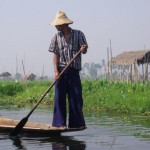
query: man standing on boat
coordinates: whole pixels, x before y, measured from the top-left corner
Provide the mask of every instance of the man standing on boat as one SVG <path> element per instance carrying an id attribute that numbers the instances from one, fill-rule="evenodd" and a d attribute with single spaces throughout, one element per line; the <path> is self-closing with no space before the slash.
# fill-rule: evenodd
<path id="1" fill-rule="evenodd" d="M 50 52 L 53 52 L 54 74 L 55 78 L 57 81 L 55 85 L 54 107 L 53 121 L 51 125 L 60 128 L 66 128 L 67 126 L 67 110 L 69 110 L 69 114 L 68 125 L 69 128 L 85 128 L 85 122 L 82 109 L 83 105 L 82 92 L 82 87 L 79 72 L 81 69 L 81 55 L 86 53 L 88 47 L 85 36 L 84 35 L 82 31 L 71 29 L 68 25 L 73 23 L 66 15 L 64 12 L 61 11 L 57 12 L 55 19 L 50 25 L 54 25 L 58 31 L 58 33 L 54 35 L 54 36 L 51 41 L 51 43 L 49 49 Z M 76 54 L 79 50 L 81 51 L 80 55 L 73 61 L 69 67 L 63 74 L 59 80 L 58 78 L 60 73 L 64 68 Z M 66 106 L 66 96 L 68 99 L 68 109 Z"/>

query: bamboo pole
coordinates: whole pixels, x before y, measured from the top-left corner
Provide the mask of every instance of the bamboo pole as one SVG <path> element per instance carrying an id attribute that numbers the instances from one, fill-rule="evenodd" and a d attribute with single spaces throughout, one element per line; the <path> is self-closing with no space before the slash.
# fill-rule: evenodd
<path id="1" fill-rule="evenodd" d="M 134 62 L 134 81 L 137 81 L 138 79 L 138 73 L 137 64 L 138 63 Z"/>
<path id="2" fill-rule="evenodd" d="M 22 64 L 24 76 L 24 79 L 26 86 L 27 89 L 27 83 L 25 70 L 24 64 L 22 59 Z"/>
<path id="3" fill-rule="evenodd" d="M 16 75 L 18 72 L 18 58 L 16 54 Z"/>
<path id="4" fill-rule="evenodd" d="M 42 75 L 42 80 L 44 77 L 44 66 L 43 64 Z"/>
<path id="5" fill-rule="evenodd" d="M 109 58 L 109 48 L 107 46 L 107 60 L 108 64 L 107 62 L 108 68 L 107 66 L 108 70 L 108 81 L 110 78 L 109 79 L 110 75 L 109 67 L 110 69 Z"/>
<path id="6" fill-rule="evenodd" d="M 146 73 L 145 78 L 147 81 L 148 79 L 148 65 L 149 57 L 149 53 L 148 53 L 146 61 L 146 66 L 145 75 Z"/>
<path id="7" fill-rule="evenodd" d="M 130 72 L 131 76 L 130 80 L 132 81 L 130 82 L 133 82 L 132 75 L 132 63 L 131 65 Z"/>
<path id="8" fill-rule="evenodd" d="M 112 80 L 112 53 L 111 40 L 110 41 L 110 80 Z"/>
<path id="9" fill-rule="evenodd" d="M 144 73 L 144 67 L 142 63 L 142 80 L 144 81 L 145 74 Z"/>
<path id="10" fill-rule="evenodd" d="M 144 82 L 146 79 L 146 56 L 144 56 Z"/>

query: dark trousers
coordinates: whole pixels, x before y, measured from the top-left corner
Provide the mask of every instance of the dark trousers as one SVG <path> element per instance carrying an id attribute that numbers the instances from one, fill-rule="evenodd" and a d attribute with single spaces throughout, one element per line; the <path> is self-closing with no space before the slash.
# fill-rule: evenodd
<path id="1" fill-rule="evenodd" d="M 83 105 L 82 92 L 81 82 L 78 70 L 71 68 L 69 68 L 56 83 L 55 86 L 54 106 L 54 110 L 53 121 L 52 125 L 57 127 L 60 126 L 66 126 L 67 124 L 66 122 L 67 114 L 69 114 L 68 125 L 68 127 L 75 128 L 82 126 L 85 126 L 85 123 L 82 110 Z M 61 72 L 63 68 L 60 68 L 60 72 Z M 68 103 L 67 104 L 66 99 L 68 99 Z M 68 111 L 70 113 L 67 113 L 67 109 Z M 68 107 L 65 105 L 68 104 Z"/>

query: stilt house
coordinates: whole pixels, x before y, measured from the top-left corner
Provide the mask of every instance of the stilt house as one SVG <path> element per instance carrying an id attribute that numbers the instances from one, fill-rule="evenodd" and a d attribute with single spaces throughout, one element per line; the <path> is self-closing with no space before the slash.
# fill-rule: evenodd
<path id="1" fill-rule="evenodd" d="M 147 50 L 130 51 L 126 51 L 120 54 L 115 57 L 112 57 L 111 64 L 111 66 L 116 65 L 117 65 L 120 71 L 120 80 L 127 81 L 135 82 L 136 81 L 141 80 L 145 81 L 146 80 L 150 80 L 149 74 L 150 75 L 149 69 L 150 61 L 150 49 Z"/>

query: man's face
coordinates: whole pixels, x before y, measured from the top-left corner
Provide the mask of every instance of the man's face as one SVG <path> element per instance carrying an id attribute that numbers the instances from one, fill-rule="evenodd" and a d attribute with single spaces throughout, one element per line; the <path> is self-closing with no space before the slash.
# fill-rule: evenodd
<path id="1" fill-rule="evenodd" d="M 58 31 L 63 31 L 63 25 L 57 25 L 55 26 Z"/>
<path id="2" fill-rule="evenodd" d="M 67 27 L 68 29 L 68 24 L 63 24 L 61 25 L 57 25 L 55 26 L 58 31 L 62 31 L 63 32 Z"/>

